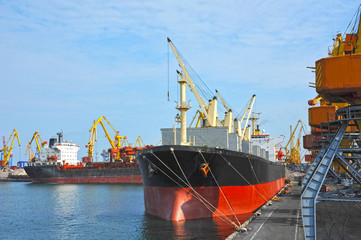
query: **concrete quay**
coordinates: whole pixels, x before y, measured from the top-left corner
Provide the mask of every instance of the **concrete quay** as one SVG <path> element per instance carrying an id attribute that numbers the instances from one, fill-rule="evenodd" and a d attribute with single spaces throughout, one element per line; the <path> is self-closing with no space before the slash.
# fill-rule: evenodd
<path id="1" fill-rule="evenodd" d="M 271 205 L 262 207 L 259 211 L 262 214 L 254 217 L 245 227 L 246 231 L 236 231 L 226 239 L 231 240 L 289 240 L 305 240 L 304 236 L 300 204 L 300 200 L 301 186 L 297 186 L 293 185 L 289 190 L 289 194 L 279 195 L 279 201 L 273 201 Z M 316 224 L 317 228 L 317 239 L 320 240 L 342 239 L 347 240 L 357 240 L 361 239 L 361 203 L 356 202 L 324 201 L 318 202 L 316 208 L 317 220 Z"/>

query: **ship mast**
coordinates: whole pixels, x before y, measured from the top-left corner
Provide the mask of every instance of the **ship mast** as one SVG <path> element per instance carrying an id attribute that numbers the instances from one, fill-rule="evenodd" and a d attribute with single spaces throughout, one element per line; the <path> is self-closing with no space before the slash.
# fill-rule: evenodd
<path id="1" fill-rule="evenodd" d="M 180 85 L 180 104 L 178 107 L 178 103 L 176 109 L 179 110 L 180 114 L 180 117 L 177 118 L 180 120 L 181 126 L 181 138 L 180 145 L 189 145 L 189 142 L 187 142 L 187 135 L 186 116 L 186 112 L 192 107 L 186 105 L 186 90 L 187 80 L 186 80 L 181 72 L 177 71 L 180 77 L 180 81 L 179 79 L 178 82 Z"/>

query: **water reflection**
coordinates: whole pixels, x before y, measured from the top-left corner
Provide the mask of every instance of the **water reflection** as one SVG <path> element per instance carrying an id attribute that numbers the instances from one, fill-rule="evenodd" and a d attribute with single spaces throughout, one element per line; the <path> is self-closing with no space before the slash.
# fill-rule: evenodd
<path id="1" fill-rule="evenodd" d="M 67 184 L 65 185 L 60 185 L 54 186 L 54 188 L 52 192 L 52 196 L 54 207 L 54 214 L 60 217 L 66 218 L 67 216 L 71 216 L 75 209 L 79 203 L 78 191 L 79 185 L 73 185 Z"/>
<path id="2" fill-rule="evenodd" d="M 143 186 L 134 185 L 76 184 L 61 184 L 57 185 L 43 184 L 19 184 L 19 190 L 15 187 L 8 188 L 4 187 L 0 189 L 7 196 L 11 196 L 11 201 L 5 200 L 9 197 L 3 198 L 5 206 L 2 216 L 7 216 L 10 226 L 17 226 L 16 237 L 10 231 L 5 238 L 1 235 L 1 239 L 112 239 L 158 240 L 167 239 L 181 240 L 186 239 L 224 239 L 233 232 L 233 226 L 218 219 L 202 219 L 177 222 L 171 222 L 146 214 L 144 208 Z M 248 216 L 239 216 L 241 222 L 245 220 Z"/>
<path id="3" fill-rule="evenodd" d="M 234 227 L 218 218 L 197 219 L 178 222 L 172 222 L 161 219 L 157 217 L 152 216 L 148 214 L 145 214 L 143 224 L 142 235 L 142 239 L 157 239 L 161 240 L 170 239 L 180 240 L 191 239 L 224 239 L 230 235 L 234 231 Z M 238 220 L 242 223 L 249 218 L 252 214 L 246 214 L 242 215 L 237 215 Z M 229 217 L 234 221 L 233 217 Z"/>

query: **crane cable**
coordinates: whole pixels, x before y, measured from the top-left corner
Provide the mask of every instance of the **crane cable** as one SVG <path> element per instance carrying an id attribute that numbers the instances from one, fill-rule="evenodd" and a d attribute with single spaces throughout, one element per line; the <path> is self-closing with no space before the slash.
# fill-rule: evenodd
<path id="1" fill-rule="evenodd" d="M 184 57 L 180 51 L 174 46 L 179 56 L 182 60 L 190 76 L 197 88 L 203 96 L 205 98 L 209 100 L 210 99 L 213 97 L 213 93 L 212 92 L 195 71 Z"/>
<path id="2" fill-rule="evenodd" d="M 184 57 L 180 51 L 174 46 L 179 56 L 182 60 L 184 64 L 184 65 L 188 71 L 188 73 L 193 82 L 197 89 L 204 99 L 212 100 L 215 95 L 209 88 L 207 85 L 201 78 Z M 226 108 L 222 105 L 218 105 L 217 107 L 219 111 L 226 112 Z M 230 109 L 234 109 L 228 103 L 226 104 L 232 108 Z M 168 48 L 169 50 L 169 46 L 168 44 Z M 237 112 L 234 113 L 238 114 Z"/>
<path id="3" fill-rule="evenodd" d="M 360 4 L 354 15 L 351 19 L 351 20 L 348 25 L 344 33 L 345 36 L 347 32 L 349 28 L 350 28 L 350 29 L 350 33 L 353 34 L 357 34 L 356 37 L 357 38 L 356 41 L 357 43 L 358 37 L 358 29 L 357 24 L 359 24 L 361 15 L 360 12 L 361 14 L 361 4 Z M 351 29 L 350 26 L 351 26 L 352 22 L 353 24 L 352 28 Z"/>

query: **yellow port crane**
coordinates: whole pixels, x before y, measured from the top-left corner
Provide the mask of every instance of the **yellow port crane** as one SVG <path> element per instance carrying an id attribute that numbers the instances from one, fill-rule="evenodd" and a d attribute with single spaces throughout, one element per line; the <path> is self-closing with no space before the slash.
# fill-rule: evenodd
<path id="1" fill-rule="evenodd" d="M 41 151 L 41 147 L 42 147 L 47 143 L 42 140 L 40 135 L 38 131 L 34 131 L 36 132 L 33 135 L 31 141 L 27 143 L 27 147 L 25 153 L 25 155 L 29 155 L 29 161 L 31 161 L 35 156 L 36 155 L 32 152 L 31 145 L 34 139 L 35 139 L 36 145 L 36 149 L 39 154 Z"/>
<path id="2" fill-rule="evenodd" d="M 123 148 L 122 147 L 122 140 L 126 141 L 127 137 L 125 136 L 120 136 L 119 134 L 110 123 L 104 115 L 103 117 L 101 117 L 96 121 L 94 121 L 92 128 L 88 131 L 92 134 L 90 134 L 90 139 L 87 145 L 88 149 L 88 156 L 91 160 L 93 156 L 93 153 L 94 145 L 97 140 L 97 131 L 96 126 L 100 123 L 109 142 L 112 148 L 112 157 L 114 153 L 114 157 L 117 161 L 121 159 L 119 149 Z M 105 120 L 115 133 L 114 141 L 112 138 L 111 138 L 103 122 L 103 120 Z"/>
<path id="3" fill-rule="evenodd" d="M 17 129 L 14 129 L 11 134 L 8 140 L 3 149 L 0 150 L 1 153 L 1 150 L 4 154 L 4 157 L 3 161 L 0 161 L 0 167 L 1 167 L 5 170 L 12 152 L 13 146 L 16 137 L 17 138 L 18 144 L 20 146 L 21 146 L 18 134 L 16 130 Z M 11 141 L 10 147 L 9 145 L 10 139 Z"/>
<path id="4" fill-rule="evenodd" d="M 36 132 L 34 133 L 32 138 L 29 143 L 30 147 L 34 139 L 35 139 L 36 144 L 37 148 L 37 150 L 40 154 L 41 150 L 41 148 L 42 147 L 46 144 L 41 138 L 41 137 L 38 131 L 34 131 Z M 42 146 L 40 148 L 40 144 Z"/>
<path id="5" fill-rule="evenodd" d="M 300 120 L 299 120 L 296 125 L 292 132 L 292 125 L 291 128 L 291 133 L 290 138 L 285 147 L 284 148 L 285 152 L 284 161 L 286 163 L 297 164 L 301 163 L 300 148 L 300 141 L 302 134 L 302 133 L 306 134 L 306 125 Z M 299 128 L 299 133 L 296 141 L 295 135 L 298 128 Z M 288 148 L 291 142 L 292 144 L 290 148 L 289 150 Z"/>
<path id="6" fill-rule="evenodd" d="M 25 155 L 29 155 L 29 160 L 30 162 L 33 158 L 34 160 L 35 155 L 32 150 L 31 147 L 31 146 L 28 142 L 27 145 L 25 152 Z"/>
<path id="7" fill-rule="evenodd" d="M 144 148 L 146 146 L 143 141 L 141 137 L 142 136 L 138 136 L 135 142 L 134 147 L 135 148 L 136 148 L 138 143 L 139 145 L 140 148 Z"/>

